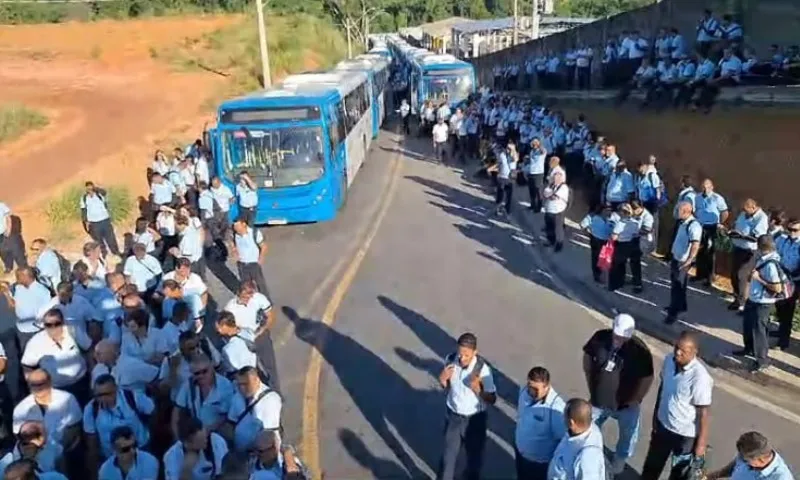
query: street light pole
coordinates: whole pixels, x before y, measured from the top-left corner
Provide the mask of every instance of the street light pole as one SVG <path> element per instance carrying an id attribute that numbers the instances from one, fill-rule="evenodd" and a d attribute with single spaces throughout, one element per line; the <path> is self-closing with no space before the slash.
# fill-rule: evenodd
<path id="1" fill-rule="evenodd" d="M 257 14 L 258 27 L 260 50 L 262 67 L 263 85 L 264 88 L 271 88 L 271 80 L 269 62 L 267 40 L 266 29 L 264 17 L 263 4 L 263 0 L 256 0 Z"/>
<path id="2" fill-rule="evenodd" d="M 513 7 L 513 45 L 517 45 L 519 40 L 518 35 L 519 35 L 518 8 L 518 0 L 514 0 Z"/>
<path id="3" fill-rule="evenodd" d="M 539 0 L 532 0 L 532 5 L 531 28 L 531 39 L 534 40 L 539 37 L 540 15 L 539 14 Z"/>

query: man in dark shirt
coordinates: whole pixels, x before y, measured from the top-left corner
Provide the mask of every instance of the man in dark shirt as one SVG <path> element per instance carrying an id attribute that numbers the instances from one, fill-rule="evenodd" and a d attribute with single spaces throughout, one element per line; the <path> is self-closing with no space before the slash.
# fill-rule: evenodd
<path id="1" fill-rule="evenodd" d="M 652 383 L 654 374 L 652 355 L 643 341 L 634 335 L 635 329 L 635 320 L 629 314 L 620 314 L 615 317 L 612 329 L 605 329 L 597 331 L 584 346 L 583 367 L 589 389 L 595 422 L 601 427 L 609 417 L 616 419 L 619 425 L 619 439 L 617 443 L 614 461 L 612 465 L 613 472 L 616 476 L 623 471 L 628 459 L 633 455 L 638 437 L 640 425 L 640 405 Z"/>

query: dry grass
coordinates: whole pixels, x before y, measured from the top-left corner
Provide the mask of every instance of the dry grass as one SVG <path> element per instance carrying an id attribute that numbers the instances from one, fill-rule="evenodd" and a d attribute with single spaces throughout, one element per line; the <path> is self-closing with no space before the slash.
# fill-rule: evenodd
<path id="1" fill-rule="evenodd" d="M 37 111 L 20 104 L 6 104 L 0 106 L 0 143 L 14 140 L 29 131 L 41 128 L 48 124 L 48 120 L 46 116 Z"/>

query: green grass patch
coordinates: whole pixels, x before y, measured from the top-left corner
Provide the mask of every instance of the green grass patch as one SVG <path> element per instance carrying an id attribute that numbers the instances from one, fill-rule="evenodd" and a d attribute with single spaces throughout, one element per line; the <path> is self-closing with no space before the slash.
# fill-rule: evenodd
<path id="1" fill-rule="evenodd" d="M 0 105 L 0 143 L 6 142 L 15 139 L 19 137 L 28 131 L 44 127 L 48 124 L 48 120 L 46 116 L 39 112 L 19 104 L 7 104 L 5 105 Z"/>
<path id="2" fill-rule="evenodd" d="M 50 200 L 46 206 L 45 211 L 48 221 L 53 230 L 65 231 L 73 225 L 79 225 L 81 221 L 81 215 L 80 204 L 86 188 L 82 185 L 74 185 L 63 192 L 58 196 Z M 107 186 L 106 189 L 108 208 L 113 223 L 118 224 L 128 219 L 135 209 L 135 198 L 126 186 Z"/>
<path id="3" fill-rule="evenodd" d="M 227 76 L 228 80 L 223 87 L 204 103 L 204 108 L 213 105 L 221 99 L 250 92 L 259 89 L 261 84 L 261 70 L 257 22 L 255 15 L 250 15 L 236 23 L 199 37 L 187 37 L 180 46 L 159 53 L 157 57 L 166 60 L 175 68 L 182 71 L 213 71 Z M 284 75 L 330 68 L 345 57 L 347 48 L 345 37 L 329 21 L 304 14 L 278 15 L 270 13 L 266 17 L 270 66 L 272 80 Z"/>

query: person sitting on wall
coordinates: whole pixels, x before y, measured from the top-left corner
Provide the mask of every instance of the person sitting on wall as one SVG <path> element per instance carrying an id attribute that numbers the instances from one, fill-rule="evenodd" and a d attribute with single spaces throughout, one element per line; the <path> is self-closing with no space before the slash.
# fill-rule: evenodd
<path id="1" fill-rule="evenodd" d="M 657 78 L 658 73 L 651 63 L 650 60 L 645 58 L 642 62 L 641 66 L 637 69 L 632 79 L 622 87 L 617 98 L 617 103 L 620 104 L 624 103 L 628 98 L 633 90 L 650 88 Z"/>

